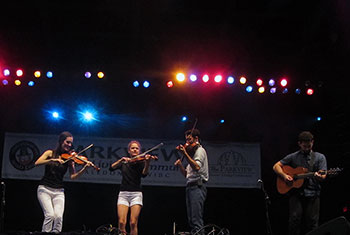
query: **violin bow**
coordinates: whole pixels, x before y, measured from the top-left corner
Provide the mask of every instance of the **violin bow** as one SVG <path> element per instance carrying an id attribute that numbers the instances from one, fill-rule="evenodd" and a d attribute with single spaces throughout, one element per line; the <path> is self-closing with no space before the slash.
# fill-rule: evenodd
<path id="1" fill-rule="evenodd" d="M 79 152 L 75 154 L 78 155 L 82 153 L 87 150 L 93 146 L 93 144 L 91 144 Z M 69 158 L 64 161 L 64 163 L 65 163 L 70 160 L 71 160 L 71 158 L 75 157 L 73 156 Z M 81 160 L 80 158 L 79 160 Z"/>
<path id="2" fill-rule="evenodd" d="M 198 120 L 198 117 L 197 119 L 196 117 L 195 122 L 191 130 L 190 135 L 192 136 L 194 130 L 197 124 Z M 182 162 L 185 156 L 184 157 L 184 153 L 181 158 L 181 162 Z"/>
<path id="3" fill-rule="evenodd" d="M 131 158 L 132 159 L 143 156 L 152 151 L 159 148 L 160 147 L 164 145 L 165 144 L 161 143 L 157 145 L 142 153 Z"/>

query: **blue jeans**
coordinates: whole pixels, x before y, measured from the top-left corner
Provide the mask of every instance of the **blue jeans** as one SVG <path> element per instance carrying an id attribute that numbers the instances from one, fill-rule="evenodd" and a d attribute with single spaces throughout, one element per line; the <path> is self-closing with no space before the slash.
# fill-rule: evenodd
<path id="1" fill-rule="evenodd" d="M 306 229 L 305 233 L 311 231 L 318 227 L 319 216 L 320 206 L 320 197 L 304 197 L 296 194 L 292 194 L 289 199 L 289 235 L 297 235 L 302 234 L 302 231 Z M 301 224 L 303 220 L 306 224 Z"/>
<path id="2" fill-rule="evenodd" d="M 207 190 L 205 185 L 204 184 L 200 186 L 199 185 L 187 186 L 186 189 L 186 200 L 187 212 L 188 222 L 192 232 L 198 231 L 200 229 L 204 226 L 203 218 L 204 208 L 204 203 L 206 198 Z"/>

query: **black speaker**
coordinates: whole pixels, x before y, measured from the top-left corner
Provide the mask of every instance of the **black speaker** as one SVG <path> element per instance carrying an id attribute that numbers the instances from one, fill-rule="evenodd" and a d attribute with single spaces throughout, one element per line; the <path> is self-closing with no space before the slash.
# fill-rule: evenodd
<path id="1" fill-rule="evenodd" d="M 307 235 L 350 235 L 350 225 L 346 218 L 344 216 L 340 216 L 325 223 L 320 226 L 314 230 L 306 234 Z"/>

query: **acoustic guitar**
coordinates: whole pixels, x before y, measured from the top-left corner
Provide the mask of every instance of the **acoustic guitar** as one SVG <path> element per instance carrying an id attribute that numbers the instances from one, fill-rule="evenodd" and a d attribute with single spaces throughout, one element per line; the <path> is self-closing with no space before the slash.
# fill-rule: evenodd
<path id="1" fill-rule="evenodd" d="M 298 167 L 294 168 L 287 165 L 286 165 L 282 167 L 283 172 L 293 177 L 294 180 L 290 182 L 286 182 L 282 177 L 277 177 L 277 189 L 280 194 L 284 194 L 286 193 L 293 188 L 299 188 L 303 185 L 305 177 L 306 178 L 314 177 L 315 172 L 308 172 L 308 169 L 302 167 Z M 319 174 L 324 175 L 336 175 L 342 170 L 339 168 L 331 168 L 333 169 L 326 170 L 322 170 L 318 171 Z"/>

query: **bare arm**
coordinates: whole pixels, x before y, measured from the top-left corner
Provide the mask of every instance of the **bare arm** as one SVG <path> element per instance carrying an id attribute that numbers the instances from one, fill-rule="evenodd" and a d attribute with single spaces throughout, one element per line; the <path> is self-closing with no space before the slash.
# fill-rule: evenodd
<path id="1" fill-rule="evenodd" d="M 84 165 L 78 172 L 76 172 L 75 165 L 75 164 L 72 160 L 70 163 L 69 161 L 70 167 L 70 175 L 71 173 L 70 177 L 71 179 L 75 179 L 82 175 L 86 170 L 88 166 L 89 167 L 93 165 L 91 164 L 93 163 L 89 162 L 85 164 Z"/>
<path id="2" fill-rule="evenodd" d="M 61 159 L 57 158 L 49 158 L 52 157 L 53 151 L 51 150 L 47 150 L 36 160 L 35 165 L 35 166 L 48 164 L 48 163 L 52 162 L 56 162 L 55 161 L 60 163 L 62 164 L 65 162 Z"/>
<path id="3" fill-rule="evenodd" d="M 113 170 L 117 168 L 118 166 L 124 162 L 128 163 L 127 162 L 131 159 L 127 157 L 122 157 L 122 158 L 118 160 L 111 164 L 110 170 L 113 169 Z"/>
<path id="4" fill-rule="evenodd" d="M 181 150 L 184 155 L 188 163 L 189 163 L 193 170 L 198 171 L 200 170 L 200 167 L 196 161 L 190 157 L 186 150 L 184 146 L 180 145 L 179 148 L 180 152 Z"/>
<path id="5" fill-rule="evenodd" d="M 186 177 L 187 176 L 187 172 L 183 165 L 182 164 L 181 159 L 178 159 L 174 164 L 174 165 L 179 166 L 180 171 L 182 174 L 182 175 Z"/>
<path id="6" fill-rule="evenodd" d="M 293 181 L 293 177 L 287 174 L 283 171 L 283 165 L 279 160 L 278 162 L 274 164 L 273 169 L 278 176 L 279 176 L 286 181 Z"/>

